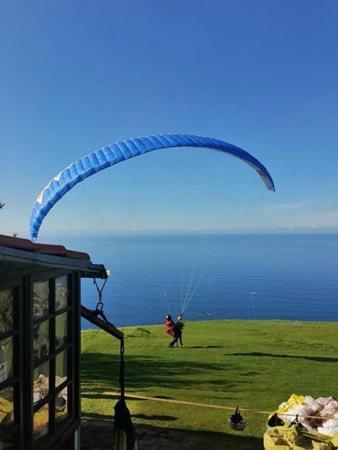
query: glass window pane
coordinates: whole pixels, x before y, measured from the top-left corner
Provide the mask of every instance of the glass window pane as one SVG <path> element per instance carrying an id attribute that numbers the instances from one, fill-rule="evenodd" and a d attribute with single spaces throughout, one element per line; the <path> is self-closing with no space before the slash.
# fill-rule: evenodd
<path id="1" fill-rule="evenodd" d="M 33 318 L 36 319 L 44 316 L 48 314 L 49 310 L 49 281 L 44 281 L 42 282 L 37 282 L 33 284 Z"/>
<path id="2" fill-rule="evenodd" d="M 42 364 L 34 370 L 33 377 L 33 402 L 34 404 L 41 400 L 47 396 L 49 392 L 49 362 L 45 362 L 47 363 Z"/>
<path id="3" fill-rule="evenodd" d="M 56 316 L 56 323 L 55 327 L 56 333 L 56 341 L 55 345 L 57 350 L 59 348 L 67 342 L 67 327 L 68 313 L 63 313 L 63 314 Z"/>
<path id="4" fill-rule="evenodd" d="M 63 383 L 67 378 L 67 351 L 62 352 L 56 356 L 56 370 L 56 376 L 55 383 L 56 387 L 57 387 Z"/>
<path id="5" fill-rule="evenodd" d="M 13 294 L 13 289 L 9 289 L 0 291 L 0 333 L 4 333 L 13 330 L 13 305 L 14 301 Z"/>
<path id="6" fill-rule="evenodd" d="M 63 276 L 55 279 L 55 310 L 57 311 L 67 306 L 68 302 L 68 278 L 67 276 Z"/>
<path id="7" fill-rule="evenodd" d="M 13 376 L 13 338 L 8 338 L 0 341 L 0 383 L 7 380 Z"/>
<path id="8" fill-rule="evenodd" d="M 33 436 L 34 438 L 38 438 L 47 434 L 48 433 L 49 423 L 49 404 L 46 404 L 36 412 L 33 415 Z"/>
<path id="9" fill-rule="evenodd" d="M 17 440 L 18 434 L 18 430 L 16 425 L 14 422 L 14 403 L 13 399 L 14 391 L 13 387 L 10 387 L 0 391 L 0 448 L 8 449 L 12 448 L 13 449 L 18 447 L 15 444 Z"/>
<path id="10" fill-rule="evenodd" d="M 37 325 L 33 325 L 33 350 L 34 360 L 37 361 L 49 355 L 49 322 L 50 321 L 46 320 Z"/>
<path id="11" fill-rule="evenodd" d="M 55 405 L 55 417 L 56 423 L 60 422 L 67 417 L 68 411 L 68 387 L 65 387 L 58 395 L 56 398 Z"/>

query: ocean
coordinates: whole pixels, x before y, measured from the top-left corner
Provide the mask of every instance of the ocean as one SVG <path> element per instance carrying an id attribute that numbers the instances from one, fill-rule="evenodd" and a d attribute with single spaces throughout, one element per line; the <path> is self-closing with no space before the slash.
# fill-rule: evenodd
<path id="1" fill-rule="evenodd" d="M 98 236 L 79 236 L 62 240 L 70 248 L 87 251 L 94 263 L 102 263 L 111 271 L 103 296 L 106 315 L 116 326 L 156 324 L 163 323 L 165 314 L 170 313 L 175 317 L 182 312 L 184 306 L 184 320 L 247 319 L 251 320 L 280 319 L 307 321 L 338 321 L 338 234 L 301 233 L 269 234 L 178 233 L 139 233 L 135 234 Z M 82 303 L 92 309 L 97 302 L 97 292 L 91 280 L 82 280 Z M 83 328 L 93 327 L 84 321 Z"/>

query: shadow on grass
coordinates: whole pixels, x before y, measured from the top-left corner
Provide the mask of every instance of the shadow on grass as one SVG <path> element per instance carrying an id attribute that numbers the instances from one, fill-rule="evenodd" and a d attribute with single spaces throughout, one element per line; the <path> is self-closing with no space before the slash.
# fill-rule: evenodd
<path id="1" fill-rule="evenodd" d="M 149 415 L 140 413 L 138 414 L 133 414 L 133 417 L 136 418 L 144 420 L 148 420 L 167 421 L 174 421 L 178 419 L 177 417 L 166 415 L 159 415 L 153 414 Z"/>
<path id="2" fill-rule="evenodd" d="M 125 366 L 127 390 L 134 390 L 150 388 L 173 388 L 178 385 L 182 389 L 191 387 L 202 384 L 217 387 L 224 392 L 228 389 L 232 389 L 247 383 L 247 380 L 237 380 L 234 384 L 233 380 L 219 379 L 219 373 L 224 373 L 232 367 L 229 364 L 215 363 L 210 364 L 201 362 L 161 360 L 150 356 L 127 356 Z M 82 395 L 86 395 L 94 393 L 101 394 L 107 390 L 111 390 L 113 386 L 117 387 L 119 374 L 119 358 L 115 355 L 99 353 L 85 353 L 81 355 L 81 367 Z M 215 378 L 211 379 L 212 373 L 215 373 Z M 209 377 L 206 382 L 206 375 Z"/>
<path id="3" fill-rule="evenodd" d="M 81 393 L 81 395 L 82 399 L 83 398 L 99 400 L 119 400 L 120 396 L 119 395 L 111 394 L 95 393 L 97 392 L 92 393 L 85 392 Z M 126 398 L 128 399 L 127 395 Z"/>
<path id="4" fill-rule="evenodd" d="M 204 346 L 187 346 L 183 348 L 192 349 L 209 349 L 207 348 L 211 349 L 218 348 L 223 348 L 223 346 L 219 345 L 208 345 Z"/>
<path id="5" fill-rule="evenodd" d="M 330 357 L 313 356 L 297 355 L 276 354 L 259 352 L 249 352 L 247 353 L 231 353 L 224 355 L 227 356 L 242 356 L 265 357 L 269 357 L 287 359 L 303 359 L 311 361 L 320 362 L 336 363 L 338 362 L 338 358 Z"/>
<path id="6" fill-rule="evenodd" d="M 249 382 L 248 377 L 235 382 L 225 377 L 219 378 L 220 373 L 224 374 L 233 367 L 228 363 L 214 363 L 210 364 L 203 362 L 161 360 L 151 356 L 128 356 L 126 358 L 126 384 L 129 392 L 144 389 L 167 388 L 172 389 L 176 386 L 186 390 L 197 385 L 211 386 L 213 390 L 220 390 L 222 394 L 231 388 L 232 392 Z M 139 450 L 172 450 L 173 448 L 183 450 L 262 450 L 262 440 L 254 437 L 224 433 L 193 431 L 165 428 L 164 425 L 173 425 L 178 418 L 172 415 L 163 415 L 155 409 L 149 413 L 140 411 L 133 416 L 139 438 Z M 84 424 L 83 441 L 87 446 L 82 449 L 96 448 L 98 450 L 110 450 L 112 446 L 113 406 L 118 396 L 107 394 L 106 391 L 118 390 L 119 362 L 119 356 L 101 353 L 82 353 L 81 358 L 81 364 L 82 398 L 112 401 L 112 408 L 109 415 L 102 415 L 96 412 L 89 412 L 85 414 L 83 419 L 89 423 Z M 100 447 L 98 447 L 97 434 L 94 427 L 104 427 L 107 438 L 107 445 L 100 439 Z M 93 422 L 94 431 L 87 431 Z M 170 398 L 163 395 L 157 395 L 158 398 Z"/>
<path id="7" fill-rule="evenodd" d="M 133 418 L 150 421 L 152 420 L 161 421 L 174 421 L 178 419 L 177 417 L 167 415 L 145 414 L 140 413 L 138 414 L 133 414 L 132 417 Z M 114 415 L 106 415 L 108 414 L 103 415 L 96 413 L 86 412 L 83 417 L 83 418 L 88 419 L 95 419 L 106 422 L 109 421 L 114 421 Z M 113 398 L 114 397 L 110 396 L 109 399 Z"/>
<path id="8" fill-rule="evenodd" d="M 262 439 L 240 434 L 232 434 L 217 432 L 210 432 L 192 431 L 154 426 L 149 424 L 138 424 L 136 419 L 163 420 L 157 416 L 146 416 L 141 415 L 134 415 L 133 419 L 138 441 L 138 446 L 139 450 L 172 450 L 173 448 L 183 450 L 262 450 L 263 446 Z M 113 416 L 101 416 L 97 414 L 87 414 L 84 418 L 81 428 L 82 441 L 87 445 L 83 448 L 95 448 L 98 450 L 107 450 L 112 448 L 113 438 Z M 97 439 L 99 430 L 100 440 Z"/>
<path id="9" fill-rule="evenodd" d="M 104 422 L 113 422 L 114 420 L 114 415 L 110 415 L 104 414 L 104 415 L 96 413 L 92 413 L 86 412 L 82 417 L 82 419 L 88 420 L 89 419 L 93 419 Z"/>

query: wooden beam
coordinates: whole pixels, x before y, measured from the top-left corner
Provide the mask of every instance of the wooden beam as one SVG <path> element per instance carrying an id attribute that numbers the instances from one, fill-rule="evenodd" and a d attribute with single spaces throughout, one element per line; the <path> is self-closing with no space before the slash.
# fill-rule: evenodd
<path id="1" fill-rule="evenodd" d="M 91 323 L 102 329 L 113 336 L 121 341 L 123 340 L 124 336 L 122 332 L 115 327 L 112 323 L 108 322 L 105 321 L 101 319 L 92 311 L 85 307 L 86 306 L 81 305 L 81 316 L 85 319 L 89 321 Z"/>

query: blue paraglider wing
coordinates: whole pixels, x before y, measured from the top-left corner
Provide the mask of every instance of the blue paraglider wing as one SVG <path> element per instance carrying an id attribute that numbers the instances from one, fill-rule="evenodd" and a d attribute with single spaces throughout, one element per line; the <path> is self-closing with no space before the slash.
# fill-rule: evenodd
<path id="1" fill-rule="evenodd" d="M 267 188 L 274 191 L 274 183 L 267 169 L 255 158 L 250 154 L 244 150 L 221 140 L 205 137 L 181 134 L 169 134 L 165 135 L 156 135 L 131 139 L 123 141 L 104 147 L 85 156 L 72 163 L 51 180 L 38 196 L 35 202 L 31 216 L 30 225 L 30 233 L 32 238 L 36 240 L 41 225 L 44 219 L 53 206 L 70 190 L 78 183 L 92 175 L 102 170 L 118 163 L 149 152 L 160 149 L 166 149 L 178 147 L 201 147 L 219 151 L 224 153 L 229 154 L 242 160 L 251 166 L 259 175 Z"/>

